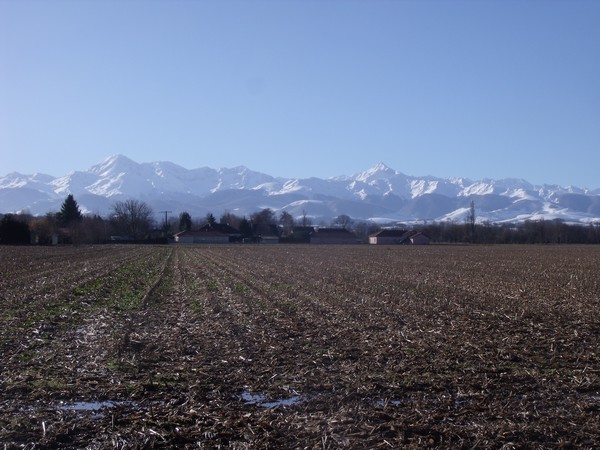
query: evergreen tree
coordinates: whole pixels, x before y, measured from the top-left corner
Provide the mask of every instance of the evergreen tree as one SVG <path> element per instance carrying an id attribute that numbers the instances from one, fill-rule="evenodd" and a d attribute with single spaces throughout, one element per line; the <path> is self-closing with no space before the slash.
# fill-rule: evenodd
<path id="1" fill-rule="evenodd" d="M 190 231 L 192 226 L 192 221 L 191 217 L 189 213 L 184 211 L 180 214 L 179 219 L 179 230 L 182 231 Z"/>
<path id="2" fill-rule="evenodd" d="M 61 207 L 61 211 L 57 215 L 62 225 L 66 226 L 74 222 L 78 222 L 82 220 L 82 215 L 78 205 L 72 194 L 69 194 L 63 203 Z"/>
<path id="3" fill-rule="evenodd" d="M 245 217 L 241 219 L 240 224 L 239 231 L 243 238 L 247 238 L 253 236 L 252 227 L 249 221 L 245 218 Z"/>
<path id="4" fill-rule="evenodd" d="M 210 227 L 210 228 L 214 228 L 217 223 L 216 219 L 212 213 L 208 213 L 206 218 L 207 222 Z"/>

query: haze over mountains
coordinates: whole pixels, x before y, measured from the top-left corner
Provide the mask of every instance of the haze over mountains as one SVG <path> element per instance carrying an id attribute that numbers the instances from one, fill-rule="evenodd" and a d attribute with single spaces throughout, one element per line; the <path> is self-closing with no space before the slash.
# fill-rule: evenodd
<path id="1" fill-rule="evenodd" d="M 406 175 L 381 163 L 361 173 L 324 179 L 316 178 L 296 179 L 280 178 L 241 167 L 217 169 L 207 168 L 187 169 L 170 162 L 137 163 L 122 155 L 114 155 L 86 170 L 78 171 L 59 177 L 38 173 L 31 175 L 12 173 L 0 177 L 0 213 L 27 211 L 35 215 L 58 211 L 67 194 L 73 194 L 83 212 L 107 216 L 114 202 L 134 198 L 148 203 L 158 215 L 158 211 L 170 211 L 176 215 L 186 210 L 194 217 L 203 217 L 210 211 L 217 217 L 225 210 L 243 217 L 267 207 L 279 212 L 285 210 L 297 218 L 305 214 L 317 221 L 328 220 L 342 214 L 358 219 L 381 222 L 464 221 L 472 200 L 475 204 L 477 221 L 490 221 L 495 223 L 561 219 L 567 222 L 589 223 L 600 222 L 600 189 L 593 190 L 553 185 L 535 186 L 522 179 L 480 180 L 457 178 L 417 177 Z"/>

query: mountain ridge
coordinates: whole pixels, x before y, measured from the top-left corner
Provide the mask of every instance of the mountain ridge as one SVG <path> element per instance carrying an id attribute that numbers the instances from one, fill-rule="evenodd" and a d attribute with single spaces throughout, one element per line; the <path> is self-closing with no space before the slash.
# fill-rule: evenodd
<path id="1" fill-rule="evenodd" d="M 307 215 L 317 220 L 328 220 L 344 213 L 354 219 L 383 222 L 448 221 L 465 221 L 471 201 L 475 202 L 477 220 L 497 223 L 547 219 L 556 219 L 579 223 L 600 223 L 600 190 L 545 184 L 536 186 L 523 179 L 514 178 L 473 180 L 463 177 L 441 178 L 433 176 L 409 176 L 380 162 L 363 172 L 326 178 L 291 178 L 277 177 L 252 170 L 244 166 L 215 169 L 208 167 L 188 169 L 168 161 L 138 163 L 124 155 L 116 154 L 86 170 L 74 171 L 59 177 L 38 172 L 28 176 L 14 171 L 0 178 L 0 213 L 26 211 L 38 216 L 58 209 L 68 193 L 74 195 L 84 213 L 107 215 L 115 201 L 133 198 L 145 201 L 155 210 L 187 211 L 193 216 L 203 216 L 210 212 L 217 215 L 227 211 L 240 215 L 248 215 L 266 207 L 278 212 L 285 210 L 295 216 Z"/>

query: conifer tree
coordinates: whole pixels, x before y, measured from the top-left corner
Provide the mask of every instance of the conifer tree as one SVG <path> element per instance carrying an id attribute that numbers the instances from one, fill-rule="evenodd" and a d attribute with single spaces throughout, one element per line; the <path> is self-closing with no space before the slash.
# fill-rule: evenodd
<path id="1" fill-rule="evenodd" d="M 179 230 L 182 231 L 190 231 L 192 226 L 192 221 L 191 216 L 187 211 L 186 213 L 185 211 L 180 214 L 179 219 Z"/>
<path id="2" fill-rule="evenodd" d="M 78 205 L 72 194 L 69 194 L 63 203 L 61 207 L 61 211 L 57 214 L 58 218 L 63 225 L 68 225 L 74 222 L 78 222 L 82 220 L 82 215 Z"/>
<path id="3" fill-rule="evenodd" d="M 253 236 L 252 227 L 249 221 L 244 217 L 243 217 L 240 222 L 239 230 L 243 238 L 247 238 Z"/>
<path id="4" fill-rule="evenodd" d="M 217 223 L 216 219 L 212 213 L 208 213 L 206 219 L 208 224 L 210 228 L 214 228 Z"/>

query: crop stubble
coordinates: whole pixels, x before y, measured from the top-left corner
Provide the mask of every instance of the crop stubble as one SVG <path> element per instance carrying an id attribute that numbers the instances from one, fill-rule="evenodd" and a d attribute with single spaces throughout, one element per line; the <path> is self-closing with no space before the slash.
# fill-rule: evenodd
<path id="1" fill-rule="evenodd" d="M 443 447 L 447 448 L 552 447 L 596 448 L 600 433 L 598 414 L 600 402 L 598 350 L 600 338 L 600 248 L 591 246 L 505 246 L 491 247 L 233 246 L 116 246 L 44 248 L 0 247 L 1 366 L 0 379 L 0 441 L 8 448 L 198 448 L 356 448 Z"/>

